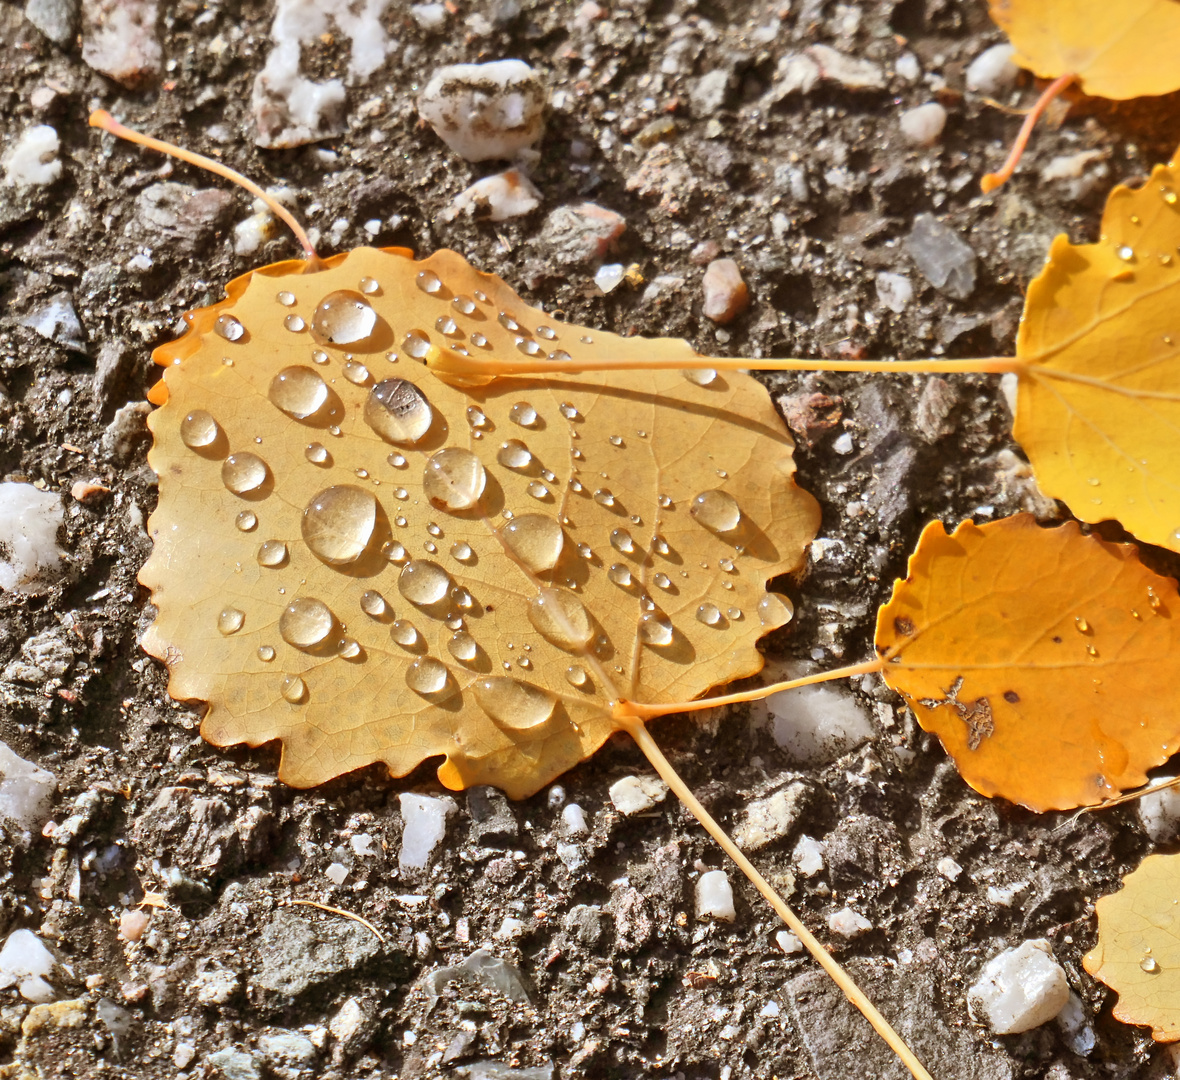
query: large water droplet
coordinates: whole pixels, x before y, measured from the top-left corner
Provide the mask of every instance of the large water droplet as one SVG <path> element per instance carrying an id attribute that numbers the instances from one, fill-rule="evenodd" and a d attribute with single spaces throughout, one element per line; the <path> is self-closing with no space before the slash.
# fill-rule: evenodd
<path id="1" fill-rule="evenodd" d="M 704 527 L 715 533 L 728 533 L 736 529 L 741 521 L 741 512 L 735 499 L 728 492 L 718 489 L 701 492 L 691 501 L 690 514 Z"/>
<path id="2" fill-rule="evenodd" d="M 447 641 L 447 649 L 456 660 L 466 663 L 475 659 L 478 652 L 478 645 L 470 633 L 461 630 L 454 633 Z"/>
<path id="3" fill-rule="evenodd" d="M 258 520 L 256 515 L 251 511 L 247 510 L 243 510 L 236 516 L 235 521 L 236 527 L 243 532 L 248 532 L 253 530 L 257 525 Z"/>
<path id="4" fill-rule="evenodd" d="M 308 597 L 300 597 L 292 601 L 283 611 L 279 619 L 279 632 L 284 641 L 299 649 L 312 649 L 323 644 L 333 630 L 335 619 L 329 608 L 320 600 Z"/>
<path id="5" fill-rule="evenodd" d="M 790 598 L 782 594 L 774 592 L 769 592 L 757 603 L 757 611 L 760 622 L 763 626 L 775 628 L 782 626 L 791 621 L 794 615 L 794 606 Z"/>
<path id="6" fill-rule="evenodd" d="M 235 316 L 224 313 L 219 315 L 214 324 L 214 332 L 221 337 L 228 341 L 233 342 L 239 341 L 245 335 L 245 327 Z"/>
<path id="7" fill-rule="evenodd" d="M 304 702 L 308 695 L 307 685 L 299 675 L 285 676 L 280 685 L 281 696 L 290 703 L 297 704 Z"/>
<path id="8" fill-rule="evenodd" d="M 588 680 L 588 676 L 584 668 L 578 665 L 570 665 L 566 671 L 566 678 L 569 683 L 576 687 L 584 687 Z"/>
<path id="9" fill-rule="evenodd" d="M 428 697 L 440 695 L 447 687 L 449 680 L 449 672 L 445 665 L 436 659 L 428 656 L 414 661 L 407 669 L 405 679 L 408 686 L 420 695 Z"/>
<path id="10" fill-rule="evenodd" d="M 512 422 L 524 427 L 532 427 L 537 423 L 538 417 L 536 410 L 527 402 L 522 401 L 514 404 L 510 409 L 509 418 Z"/>
<path id="11" fill-rule="evenodd" d="M 433 271 L 427 270 L 422 270 L 416 275 L 415 283 L 420 290 L 429 295 L 436 295 L 441 291 L 442 287 L 441 279 Z"/>
<path id="12" fill-rule="evenodd" d="M 424 359 L 430 351 L 430 341 L 424 334 L 418 331 L 412 331 L 407 333 L 403 341 L 402 348 L 408 355 L 415 359 Z"/>
<path id="13" fill-rule="evenodd" d="M 424 437 L 433 422 L 433 409 L 414 383 L 398 378 L 391 378 L 378 383 L 369 391 L 364 408 L 364 419 L 371 429 L 389 442 L 399 445 L 412 445 Z"/>
<path id="14" fill-rule="evenodd" d="M 673 640 L 673 628 L 666 615 L 657 611 L 650 611 L 645 613 L 640 617 L 638 631 L 639 639 L 645 644 L 658 647 L 670 644 Z"/>
<path id="15" fill-rule="evenodd" d="M 594 635 L 594 625 L 591 616 L 578 597 L 567 591 L 554 588 L 543 588 L 538 595 L 531 599 L 527 610 L 529 621 L 536 630 L 551 643 L 565 650 L 578 650 L 588 645 Z"/>
<path id="16" fill-rule="evenodd" d="M 626 565 L 620 563 L 616 563 L 611 565 L 608 571 L 608 578 L 615 584 L 625 588 L 630 586 L 632 582 L 632 576 L 630 570 Z"/>
<path id="17" fill-rule="evenodd" d="M 703 603 L 697 609 L 696 616 L 699 621 L 709 626 L 716 626 L 720 621 L 722 616 L 718 607 L 711 603 Z"/>
<path id="18" fill-rule="evenodd" d="M 610 535 L 610 542 L 612 547 L 625 554 L 630 554 L 635 550 L 632 538 L 628 530 L 624 529 L 614 529 Z"/>
<path id="19" fill-rule="evenodd" d="M 317 442 L 314 442 L 307 445 L 305 449 L 305 457 L 309 462 L 319 465 L 326 465 L 330 464 L 330 453 L 323 445 Z"/>
<path id="20" fill-rule="evenodd" d="M 514 518 L 499 530 L 499 534 L 507 546 L 520 562 L 533 573 L 541 573 L 552 569 L 556 564 L 562 551 L 564 536 L 562 528 L 554 519 L 542 514 L 524 514 Z"/>
<path id="21" fill-rule="evenodd" d="M 271 381 L 268 392 L 268 399 L 285 414 L 297 419 L 305 419 L 320 410 L 328 399 L 328 386 L 316 371 L 304 366 L 290 366 L 277 373 Z"/>
<path id="22" fill-rule="evenodd" d="M 288 550 L 286 545 L 283 541 L 275 539 L 269 539 L 260 546 L 257 555 L 257 561 L 262 567 L 273 568 L 281 566 L 286 562 L 288 555 Z"/>
<path id="23" fill-rule="evenodd" d="M 707 368 L 701 369 L 685 369 L 681 373 L 686 380 L 696 385 L 704 387 L 711 385 L 717 376 L 716 370 Z"/>
<path id="24" fill-rule="evenodd" d="M 202 449 L 213 444 L 218 437 L 220 429 L 214 417 L 206 411 L 197 409 L 187 414 L 181 422 L 180 427 L 180 435 L 185 445 L 191 449 Z"/>
<path id="25" fill-rule="evenodd" d="M 477 309 L 474 301 L 469 297 L 462 295 L 456 295 L 452 301 L 453 307 L 461 313 L 465 315 L 469 315 Z"/>
<path id="26" fill-rule="evenodd" d="M 526 730 L 544 723 L 552 716 L 557 702 L 556 696 L 539 687 L 506 677 L 491 677 L 476 680 L 472 685 L 473 694 L 481 708 L 499 725 L 515 730 Z"/>
<path id="27" fill-rule="evenodd" d="M 390 627 L 390 636 L 394 642 L 404 647 L 412 647 L 416 645 L 419 636 L 416 628 L 410 621 L 399 619 L 393 622 Z"/>
<path id="28" fill-rule="evenodd" d="M 360 605 L 363 611 L 371 617 L 379 619 L 386 616 L 389 610 L 388 605 L 381 593 L 375 590 L 365 590 L 360 597 Z"/>
<path id="29" fill-rule="evenodd" d="M 301 523 L 302 535 L 310 550 L 325 563 L 336 565 L 352 562 L 361 556 L 371 540 L 376 522 L 377 505 L 374 496 L 368 491 L 349 485 L 335 485 L 316 494 L 303 511 Z"/>
<path id="30" fill-rule="evenodd" d="M 378 317 L 375 311 L 361 294 L 348 290 L 338 290 L 327 295 L 316 308 L 312 322 L 312 335 L 318 342 L 339 345 L 352 345 L 369 338 L 376 327 Z"/>
<path id="31" fill-rule="evenodd" d="M 265 483 L 268 473 L 267 465 L 261 458 L 251 452 L 239 452 L 228 456 L 223 463 L 221 472 L 223 483 L 228 490 L 236 494 L 246 494 L 257 490 Z"/>
<path id="32" fill-rule="evenodd" d="M 457 447 L 447 447 L 436 452 L 426 462 L 423 477 L 423 489 L 426 496 L 435 504 L 451 510 L 464 510 L 476 505 L 484 490 L 486 482 L 485 470 L 479 458 L 469 450 Z"/>
<path id="33" fill-rule="evenodd" d="M 525 444 L 519 440 L 510 439 L 504 442 L 497 453 L 497 461 L 506 467 L 516 470 L 521 470 L 527 468 L 533 460 L 533 456 Z"/>
<path id="34" fill-rule="evenodd" d="M 239 609 L 227 606 L 218 614 L 217 626 L 220 633 L 227 636 L 236 633 L 244 623 L 244 612 Z"/>
<path id="35" fill-rule="evenodd" d="M 427 560 L 411 559 L 402 569 L 398 579 L 398 589 L 407 600 L 419 606 L 428 606 L 438 603 L 447 596 L 451 582 L 450 575 L 437 563 Z"/>

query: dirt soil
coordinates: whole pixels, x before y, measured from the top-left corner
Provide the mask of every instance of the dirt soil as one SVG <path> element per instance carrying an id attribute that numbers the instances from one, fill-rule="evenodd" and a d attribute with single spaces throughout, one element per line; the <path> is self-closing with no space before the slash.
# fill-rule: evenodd
<path id="1" fill-rule="evenodd" d="M 70 965 L 54 982 L 78 1010 L 22 1037 L 29 1006 L 12 990 L 0 992 L 0 1064 L 22 1077 L 382 1077 L 855 1078 L 904 1076 L 902 1069 L 805 955 L 780 952 L 775 917 L 735 871 L 736 922 L 697 921 L 692 897 L 698 873 L 727 864 L 696 823 L 670 799 L 633 818 L 616 813 L 606 791 L 620 776 L 651 773 L 635 747 L 621 737 L 538 796 L 513 805 L 492 791 L 462 795 L 428 874 L 399 873 L 400 791 L 442 792 L 429 766 L 398 782 L 373 769 L 303 792 L 276 782 L 276 749 L 218 751 L 199 739 L 200 710 L 168 699 L 165 669 L 137 646 L 154 613 L 136 576 L 151 547 L 143 522 L 157 500 L 139 413 L 121 444 L 103 431 L 157 379 L 148 354 L 175 335 L 183 312 L 219 299 L 226 280 L 299 251 L 279 232 L 252 256 L 235 256 L 233 225 L 252 213 L 241 193 L 163 227 L 143 214 L 142 192 L 165 178 L 215 190 L 220 182 L 87 129 L 90 108 L 226 161 L 260 183 L 289 186 L 324 255 L 364 243 L 455 249 L 569 319 L 626 333 L 686 336 L 700 351 L 745 356 L 1009 356 L 1025 290 L 1055 233 L 1093 241 L 1106 191 L 1167 159 L 1179 140 L 1178 97 L 1118 104 L 1086 99 L 1037 133 L 1020 175 L 993 197 L 979 197 L 977 178 L 999 164 L 1020 118 L 963 89 L 966 65 L 1000 37 L 977 0 L 604 1 L 601 17 L 576 20 L 577 5 L 475 0 L 427 31 L 396 1 L 382 19 L 398 46 L 368 81 L 348 87 L 347 134 L 290 151 L 257 149 L 250 90 L 268 50 L 269 5 L 181 2 L 160 5 L 164 82 L 129 91 L 86 66 L 79 43 L 51 44 L 11 2 L 0 3 L 0 145 L 9 146 L 31 123 L 53 124 L 62 141 L 63 176 L 47 188 L 0 191 L 0 474 L 65 493 L 67 576 L 41 596 L 0 595 L 0 739 L 57 777 L 56 837 L 0 840 L 0 935 L 32 928 Z M 878 736 L 813 769 L 792 765 L 757 709 L 655 724 L 657 739 L 715 815 L 732 829 L 749 801 L 796 784 L 804 811 L 754 856 L 940 1079 L 1171 1077 L 1173 1057 L 1110 1017 L 1109 994 L 1080 967 L 1095 938 L 1093 903 L 1153 849 L 1131 808 L 1081 817 L 1038 815 L 974 794 L 891 692 L 872 679 L 851 687 Z M 927 521 L 1065 512 L 1036 493 L 1009 434 L 1010 412 L 997 377 L 766 375 L 799 440 L 800 481 L 823 505 L 823 557 L 788 585 L 798 617 L 763 643 L 769 661 L 851 662 L 869 655 L 875 613 Z M 557 95 L 530 171 L 544 201 L 534 214 L 498 224 L 439 216 L 461 189 L 493 168 L 459 161 L 416 116 L 415 94 L 438 63 L 523 58 Z M 985 961 L 1003 948 L 1047 937 L 1084 1009 L 1079 1025 L 996 1038 L 968 1014 L 965 995 Z M 654 298 L 630 283 L 602 296 L 586 266 L 559 259 L 542 228 L 551 208 L 585 198 L 620 213 L 628 225 L 615 258 L 665 282 Z M 933 213 L 975 249 L 979 278 L 964 300 L 931 287 L 902 244 L 919 213 Z M 817 43 L 881 65 L 883 86 L 858 90 L 824 79 L 806 93 L 775 95 L 779 60 Z M 749 312 L 721 331 L 701 315 L 702 242 L 738 261 L 753 296 Z M 21 324 L 59 292 L 71 295 L 86 341 L 64 346 Z M 902 111 L 938 99 L 950 116 L 935 146 L 916 150 L 898 130 Z M 17 678 L 24 643 L 46 632 L 67 649 L 60 674 Z M 304 49 L 304 71 L 324 79 L 347 68 L 347 39 L 327 37 Z M 483 948 L 520 971 L 493 963 L 487 978 L 422 978 Z M 800 834 L 827 841 L 824 871 L 804 878 L 790 858 Z M 561 859 L 563 803 L 583 806 L 592 831 Z M 164 897 L 138 941 L 120 933 L 120 918 L 151 893 Z M 900 313 L 881 303 L 877 274 L 905 274 L 914 296 Z M 873 928 L 848 941 L 828 931 L 827 915 L 850 904 Z M 1041 179 L 1052 158 L 1097 150 L 1076 178 Z M 282 905 L 309 899 L 361 914 L 383 934 L 309 907 Z M 110 496 L 82 504 L 67 494 L 77 480 L 102 482 Z M 358 855 L 349 838 L 371 835 L 374 855 Z M 1028 77 L 1003 102 L 1030 103 Z M 333 862 L 350 871 L 339 887 L 324 874 Z"/>

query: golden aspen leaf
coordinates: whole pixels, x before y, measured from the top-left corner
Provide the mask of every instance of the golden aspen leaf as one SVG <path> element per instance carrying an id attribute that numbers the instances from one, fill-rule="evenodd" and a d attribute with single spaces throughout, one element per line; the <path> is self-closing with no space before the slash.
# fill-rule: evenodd
<path id="1" fill-rule="evenodd" d="M 1180 1041 L 1180 854 L 1156 854 L 1147 857 L 1139 867 L 1124 879 L 1122 890 L 1097 900 L 1098 942 L 1083 959 L 1085 970 L 1115 991 L 1118 998 L 1112 1014 L 1124 1023 L 1151 1026 L 1153 1038 L 1161 1042 Z"/>
<path id="2" fill-rule="evenodd" d="M 1063 234 L 1054 239 L 1044 271 L 1030 284 L 1016 349 L 1020 374 L 1014 435 L 1027 453 L 1043 492 L 1066 502 L 1077 517 L 1093 523 L 1115 518 L 1142 541 L 1180 551 L 1180 166 L 1176 162 L 1155 168 L 1143 188 L 1116 187 L 1107 201 L 1099 242 L 1074 246 Z"/>
<path id="3" fill-rule="evenodd" d="M 1014 62 L 1044 79 L 1074 74 L 1087 94 L 1120 100 L 1141 96 L 1166 94 L 1180 88 L 1180 5 L 1174 0 L 1017 0 L 990 0 L 990 15 L 1015 46 Z"/>
<path id="4" fill-rule="evenodd" d="M 661 371 L 498 379 L 467 389 L 444 383 L 418 362 L 432 350 L 575 360 L 604 352 L 622 359 L 697 359 L 685 341 L 631 339 L 564 323 L 524 303 L 507 285 L 445 250 L 416 263 L 403 251 L 360 248 L 309 274 L 283 263 L 231 282 L 228 301 L 192 315 L 190 333 L 155 354 L 166 369 L 149 460 L 160 477 L 160 502 L 149 523 L 155 550 L 140 574 L 160 612 L 143 645 L 169 664 L 171 695 L 209 703 L 201 732 L 216 745 L 282 740 L 281 779 L 305 787 L 379 760 L 401 776 L 429 757 L 446 757 L 438 776 L 450 787 L 492 783 L 516 798 L 528 795 L 595 750 L 613 730 L 609 705 L 618 698 L 655 702 L 691 697 L 762 668 L 756 640 L 791 617 L 789 608 L 765 590 L 769 578 L 797 569 L 819 522 L 817 503 L 794 484 L 793 445 L 764 388 L 745 374 Z"/>
<path id="5" fill-rule="evenodd" d="M 936 733 L 968 784 L 986 796 L 998 795 L 1038 811 L 1094 804 L 1145 781 L 1145 771 L 1163 762 L 1180 747 L 1180 703 L 1167 665 L 1180 657 L 1180 603 L 1175 582 L 1143 567 L 1133 545 L 1113 544 L 1081 534 L 1076 522 L 1042 530 L 1028 514 L 980 526 L 965 521 L 949 536 L 937 521 L 925 527 L 907 571 L 878 615 L 876 643 L 886 681 L 906 698 L 924 729 Z"/>

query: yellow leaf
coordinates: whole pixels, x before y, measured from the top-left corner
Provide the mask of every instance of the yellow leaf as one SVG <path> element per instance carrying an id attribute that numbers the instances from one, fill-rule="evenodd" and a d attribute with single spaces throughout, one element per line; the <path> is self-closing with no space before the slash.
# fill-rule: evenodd
<path id="1" fill-rule="evenodd" d="M 965 521 L 949 537 L 939 522 L 927 526 L 909 563 L 907 579 L 897 581 L 892 598 L 879 611 L 875 641 L 887 682 L 907 699 L 923 728 L 936 734 L 970 786 L 988 796 L 999 795 L 1037 811 L 1093 804 L 1144 782 L 1147 770 L 1165 761 L 1180 745 L 1180 703 L 1166 665 L 1180 654 L 1180 603 L 1175 582 L 1143 567 L 1133 546 L 1082 536 L 1075 522 L 1044 530 L 1027 514 L 981 526 Z"/>
<path id="2" fill-rule="evenodd" d="M 1180 854 L 1148 855 L 1139 868 L 1125 878 L 1121 891 L 1098 899 L 1096 906 L 1099 936 L 1095 948 L 1082 959 L 1085 969 L 1116 992 L 1118 999 L 1112 1014 L 1125 1023 L 1151 1026 L 1153 1038 L 1161 1042 L 1180 1041 Z"/>
<path id="3" fill-rule="evenodd" d="M 1045 269 L 1031 284 L 1016 344 L 1020 375 L 1014 434 L 1028 455 L 1043 492 L 1066 502 L 1077 517 L 1093 523 L 1115 518 L 1140 540 L 1180 551 L 1180 299 L 1180 169 L 1176 162 L 1155 168 L 1143 188 L 1116 187 L 1108 199 L 1099 242 L 1074 246 L 1063 234 L 1054 240 Z"/>
<path id="4" fill-rule="evenodd" d="M 745 374 L 664 371 L 501 379 L 466 390 L 441 381 L 418 362 L 429 351 L 525 356 L 697 359 L 684 341 L 630 339 L 557 321 L 449 251 L 415 263 L 403 253 L 362 248 L 305 274 L 284 263 L 232 283 L 228 302 L 195 314 L 189 335 L 156 353 L 166 370 L 167 402 L 149 418 L 155 441 L 149 460 L 160 477 L 160 503 L 149 524 L 155 550 L 140 574 L 160 612 L 143 645 L 170 665 L 172 696 L 209 702 L 202 731 L 214 744 L 282 742 L 281 779 L 305 787 L 380 760 L 401 776 L 429 757 L 446 757 L 438 775 L 450 787 L 492 783 L 516 798 L 528 795 L 595 750 L 616 727 L 609 706 L 620 697 L 653 702 L 693 696 L 762 668 L 757 639 L 789 618 L 789 608 L 765 592 L 768 579 L 798 568 L 819 521 L 816 502 L 794 485 L 793 445 L 764 388 Z"/>

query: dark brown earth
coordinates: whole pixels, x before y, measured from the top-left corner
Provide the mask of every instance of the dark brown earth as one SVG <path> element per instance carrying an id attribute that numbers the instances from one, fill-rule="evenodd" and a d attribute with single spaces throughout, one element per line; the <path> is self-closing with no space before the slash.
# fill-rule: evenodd
<path id="1" fill-rule="evenodd" d="M 217 190 L 209 177 L 97 136 L 85 119 L 99 105 L 143 130 L 219 157 L 264 185 L 290 185 L 325 254 L 364 242 L 456 250 L 572 320 L 624 332 L 684 336 L 703 352 L 750 356 L 981 356 L 1010 354 L 1024 291 L 1055 232 L 1092 241 L 1109 186 L 1141 178 L 1180 143 L 1177 98 L 1119 104 L 1081 99 L 1056 130 L 1041 129 L 1018 178 L 990 198 L 978 196 L 977 178 L 998 164 L 1019 120 L 963 89 L 966 64 L 999 37 L 980 2 L 943 0 L 849 3 L 619 2 L 579 29 L 573 4 L 465 3 L 434 33 L 393 3 L 383 21 L 402 47 L 348 97 L 349 131 L 314 148 L 256 149 L 250 87 L 267 54 L 267 4 L 163 4 L 164 83 L 129 91 L 86 67 L 76 40 L 59 48 L 23 19 L 19 4 L 0 2 L 0 142 L 9 146 L 30 123 L 52 123 L 62 139 L 63 177 L 47 189 L 0 188 L 0 474 L 68 493 L 75 480 L 101 480 L 111 496 L 82 506 L 65 495 L 68 576 L 40 597 L 0 594 L 0 671 L 35 634 L 56 632 L 74 657 L 60 678 L 0 683 L 0 739 L 57 776 L 56 823 L 87 806 L 74 837 L 0 840 L 0 934 L 32 928 L 73 968 L 57 980 L 60 997 L 83 999 L 82 1023 L 19 1038 L 28 1003 L 0 991 L 0 1060 L 14 1077 L 451 1076 L 640 1078 L 897 1077 L 903 1072 L 808 959 L 781 955 L 773 915 L 735 872 L 736 923 L 696 922 L 693 879 L 725 861 L 692 819 L 670 800 L 634 819 L 614 812 L 606 790 L 620 776 L 651 771 L 631 744 L 617 740 L 560 781 L 593 823 L 574 871 L 559 858 L 561 800 L 546 793 L 514 805 L 487 791 L 463 796 L 430 873 L 398 876 L 399 791 L 441 792 L 429 767 L 395 782 L 373 769 L 303 793 L 277 783 L 275 750 L 219 752 L 198 738 L 199 712 L 167 698 L 165 670 L 136 646 L 153 613 L 136 575 L 151 546 L 140 522 L 157 498 L 143 432 L 122 449 L 102 442 L 104 428 L 155 380 L 149 356 L 189 309 L 220 299 L 223 283 L 259 264 L 298 254 L 281 233 L 249 258 L 233 255 L 233 224 L 250 214 L 248 197 L 210 194 L 164 229 L 136 199 L 162 177 Z M 814 770 L 793 767 L 766 727 L 743 712 L 656 724 L 657 739 L 720 821 L 739 825 L 747 801 L 801 781 L 807 812 L 754 858 L 826 942 L 828 913 L 850 903 L 874 929 L 833 949 L 940 1079 L 1170 1077 L 1171 1056 L 1109 1016 L 1108 994 L 1080 968 L 1094 937 L 1093 904 L 1152 848 L 1130 808 L 1068 821 L 976 796 L 887 689 L 854 686 L 880 737 Z M 799 615 L 764 644 L 771 660 L 867 656 L 874 616 L 926 520 L 1053 510 L 1024 479 L 995 377 L 767 376 L 800 439 L 800 480 L 823 504 L 822 536 L 841 542 L 791 590 Z M 462 163 L 416 118 L 415 93 L 438 63 L 521 57 L 558 92 L 531 175 L 545 201 L 534 215 L 497 225 L 438 217 L 456 193 L 492 168 Z M 1087 1055 L 1053 1023 L 1020 1036 L 993 1037 L 967 1014 L 965 992 L 994 953 L 1038 936 L 1050 940 L 1096 1035 Z M 549 209 L 588 198 L 627 219 L 617 260 L 685 281 L 650 300 L 627 284 L 604 298 L 592 285 L 593 268 L 560 260 L 541 231 Z M 771 92 L 780 58 L 817 42 L 892 69 L 911 50 L 924 76 L 859 91 L 828 80 L 776 102 Z M 978 255 L 978 283 L 963 300 L 928 285 L 900 243 L 926 211 L 948 224 Z M 741 265 L 753 304 L 724 334 L 702 317 L 696 244 L 710 240 Z M 431 1009 L 421 977 L 482 947 L 519 968 L 522 983 L 448 982 Z M 86 331 L 85 348 L 61 347 L 21 325 L 28 313 L 66 290 Z M 897 130 L 901 111 L 936 98 L 950 114 L 937 146 L 915 151 Z M 119 936 L 120 914 L 151 891 L 167 897 L 138 943 Z M 827 840 L 825 872 L 795 880 L 790 854 L 800 833 Z M 327 39 L 305 50 L 304 70 L 321 79 L 347 66 L 347 42 Z M 880 271 L 909 275 L 915 299 L 898 315 L 881 305 L 874 281 Z M 1080 178 L 1042 182 L 1039 170 L 1056 155 L 1101 151 Z M 305 907 L 282 907 L 290 898 L 322 901 L 364 915 L 384 934 Z M 729 73 L 718 100 L 694 102 L 696 80 L 717 69 Z M 986 888 L 1027 881 L 1008 907 L 987 899 Z M 651 121 L 671 117 L 666 151 L 651 152 Z M 331 888 L 324 869 L 340 859 L 353 867 L 344 888 Z M 348 838 L 372 834 L 380 854 L 354 859 Z M 953 883 L 935 869 L 946 855 L 965 869 Z M 522 921 L 518 937 L 496 938 L 507 916 Z M 126 267 L 147 246 L 151 269 Z M 660 74 L 673 40 L 681 59 Z"/>

